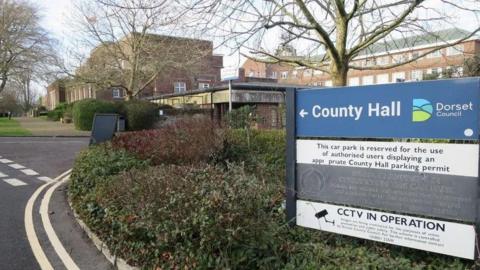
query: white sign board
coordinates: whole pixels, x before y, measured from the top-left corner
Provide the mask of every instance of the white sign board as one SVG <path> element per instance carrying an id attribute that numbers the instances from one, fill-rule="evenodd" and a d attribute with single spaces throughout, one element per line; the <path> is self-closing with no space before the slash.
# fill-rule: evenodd
<path id="1" fill-rule="evenodd" d="M 315 140 L 297 140 L 297 163 L 364 168 L 403 171 L 411 171 L 425 173 L 463 176 L 472 177 L 478 177 L 478 161 L 475 157 L 479 157 L 479 144 L 413 143 L 389 142 L 347 141 Z"/>
<path id="2" fill-rule="evenodd" d="M 239 79 L 239 69 L 237 68 L 227 67 L 229 68 L 222 68 L 221 71 L 221 81 L 227 81 Z"/>
<path id="3" fill-rule="evenodd" d="M 470 259 L 474 259 L 475 235 L 475 231 L 474 226 L 469 225 L 415 217 L 368 210 L 364 209 L 298 200 L 296 205 L 297 211 L 297 225 L 329 232 L 398 245 L 413 248 Z"/>

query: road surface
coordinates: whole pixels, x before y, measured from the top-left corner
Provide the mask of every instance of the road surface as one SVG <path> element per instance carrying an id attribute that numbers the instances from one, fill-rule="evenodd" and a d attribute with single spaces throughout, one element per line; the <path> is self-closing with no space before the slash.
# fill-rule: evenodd
<path id="1" fill-rule="evenodd" d="M 20 270 L 39 269 L 111 269 L 111 265 L 84 234 L 74 219 L 66 200 L 66 188 L 65 184 L 54 182 L 64 178 L 57 178 L 72 167 L 76 154 L 88 145 L 88 138 L 59 138 L 49 137 L 39 138 L 29 137 L 15 138 L 1 137 L 0 142 L 0 212 L 2 216 L 0 220 L 0 269 Z"/>

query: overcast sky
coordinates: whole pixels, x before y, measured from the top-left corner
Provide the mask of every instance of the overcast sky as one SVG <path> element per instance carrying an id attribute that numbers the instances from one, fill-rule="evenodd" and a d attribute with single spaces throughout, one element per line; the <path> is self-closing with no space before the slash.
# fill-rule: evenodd
<path id="1" fill-rule="evenodd" d="M 57 39 L 62 42 L 68 39 L 69 35 L 69 14 L 74 7 L 72 3 L 76 0 L 41 0 L 35 3 L 41 7 L 42 22 L 43 26 Z M 456 14 L 459 18 L 459 24 L 456 26 L 467 30 L 472 30 L 476 28 L 480 25 L 479 18 L 477 18 L 470 13 L 463 14 Z M 224 55 L 224 66 L 238 66 L 242 64 L 242 59 L 239 58 L 238 54 L 231 56 L 225 54 L 229 52 L 224 48 L 218 48 L 215 53 Z M 427 3 L 430 6 L 441 7 L 442 5 L 441 0 L 428 0 Z"/>

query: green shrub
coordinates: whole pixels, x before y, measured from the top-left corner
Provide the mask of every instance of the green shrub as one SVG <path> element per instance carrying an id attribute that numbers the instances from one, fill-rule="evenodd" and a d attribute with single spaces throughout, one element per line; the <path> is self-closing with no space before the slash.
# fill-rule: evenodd
<path id="1" fill-rule="evenodd" d="M 152 127 L 155 122 L 158 118 L 158 114 L 157 105 L 148 101 L 132 100 L 133 101 L 128 101 L 124 103 L 123 108 L 124 106 L 124 114 L 122 114 L 126 116 L 127 129 L 132 131 L 148 129 Z"/>
<path id="2" fill-rule="evenodd" d="M 87 99 L 76 102 L 73 107 L 73 117 L 74 123 L 76 128 L 80 130 L 91 130 L 94 117 L 95 113 L 116 113 L 116 109 L 115 105 L 111 102 L 93 99 Z"/>
<path id="3" fill-rule="evenodd" d="M 194 166 L 162 165 L 155 167 L 125 170 L 117 176 L 104 179 L 92 176 L 95 185 L 86 189 L 89 200 L 84 200 L 83 217 L 115 254 L 144 269 L 351 269 L 352 265 L 357 269 L 464 269 L 472 264 L 454 258 L 337 235 L 299 227 L 290 227 L 285 224 L 284 210 L 282 206 L 284 187 L 273 182 L 263 182 L 243 170 L 242 166 L 230 165 L 225 169 L 206 164 L 198 164 Z M 115 161 L 111 160 L 102 165 L 108 167 Z"/>
<path id="4" fill-rule="evenodd" d="M 101 145 L 93 146 L 88 149 L 81 152 L 76 159 L 71 176 L 71 181 L 69 187 L 69 196 L 76 210 L 85 218 L 95 220 L 95 214 L 102 214 L 97 211 L 95 194 L 98 184 L 105 181 L 109 181 L 109 177 L 132 168 L 146 167 L 147 161 L 141 161 L 135 158 L 130 154 L 122 150 L 114 150 L 108 145 Z"/>
<path id="5" fill-rule="evenodd" d="M 280 177 L 284 176 L 285 168 L 286 142 L 285 131 L 281 130 L 263 130 L 231 129 L 226 131 L 223 151 L 218 157 L 218 161 L 221 162 L 226 160 L 230 162 L 243 162 L 246 168 L 249 172 L 254 173 L 258 176 L 272 177 L 270 176 Z"/>
<path id="6" fill-rule="evenodd" d="M 474 269 L 473 262 L 416 250 L 328 233 L 286 224 L 282 204 L 284 200 L 284 177 L 285 135 L 284 131 L 244 130 L 229 130 L 226 135 L 224 147 L 215 160 L 216 165 L 206 163 L 206 159 L 189 160 L 197 153 L 194 146 L 200 144 L 193 139 L 206 135 L 195 128 L 188 129 L 195 120 L 167 129 L 171 132 L 165 144 L 161 143 L 158 131 L 140 131 L 121 138 L 115 148 L 105 145 L 96 146 L 82 153 L 77 160 L 73 172 L 69 192 L 74 207 L 92 230 L 97 233 L 113 252 L 130 263 L 148 269 Z M 157 150 L 152 156 L 162 156 L 160 166 L 150 168 L 145 161 L 139 161 L 123 149 L 127 149 L 137 156 L 150 151 L 151 147 Z M 165 160 L 176 161 L 171 163 L 163 164 Z"/>
<path id="7" fill-rule="evenodd" d="M 112 141 L 113 148 L 124 149 L 141 159 L 150 160 L 153 165 L 165 164 L 190 164 L 207 161 L 214 158 L 221 151 L 222 145 L 222 132 L 214 129 L 214 124 L 210 119 L 203 117 L 196 117 L 198 118 L 182 119 L 168 125 L 163 126 L 161 129 L 147 130 L 117 134 Z"/>
<path id="8" fill-rule="evenodd" d="M 71 110 L 71 105 L 66 103 L 60 103 L 60 104 L 56 106 L 54 110 L 48 112 L 47 114 L 47 118 L 52 121 L 58 121 L 62 118 L 63 118 L 65 113 L 69 111 L 67 110 Z"/>
<path id="9" fill-rule="evenodd" d="M 55 121 L 59 121 L 62 116 L 61 112 L 54 110 L 47 112 L 47 116 L 48 120 Z"/>
<path id="10" fill-rule="evenodd" d="M 235 129 L 247 129 L 256 121 L 255 112 L 255 108 L 252 106 L 246 105 L 236 109 L 235 109 L 230 112 L 226 115 L 226 120 L 229 127 Z"/>
<path id="11" fill-rule="evenodd" d="M 277 230 L 280 219 L 276 216 L 281 212 L 281 198 L 271 195 L 281 193 L 280 187 L 275 186 L 259 185 L 256 179 L 245 174 L 241 167 L 234 167 L 224 170 L 204 164 L 197 167 L 164 165 L 143 170 L 134 170 L 123 173 L 108 182 L 101 182 L 97 190 L 98 206 L 106 214 L 99 216 L 98 223 L 105 225 L 99 231 L 112 250 L 117 250 L 120 256 L 133 263 L 149 269 L 171 269 L 177 266 L 182 269 L 206 268 L 229 269 L 254 269 L 263 268 L 275 262 L 280 266 L 283 259 L 280 255 L 283 242 L 278 239 Z"/>

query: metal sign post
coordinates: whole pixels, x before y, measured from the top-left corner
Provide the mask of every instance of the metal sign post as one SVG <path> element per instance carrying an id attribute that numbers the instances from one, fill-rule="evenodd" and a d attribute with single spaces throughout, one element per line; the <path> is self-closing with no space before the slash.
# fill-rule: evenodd
<path id="1" fill-rule="evenodd" d="M 233 111 L 232 110 L 232 80 L 227 81 L 229 82 L 229 91 L 228 96 L 229 94 L 229 112 Z"/>
<path id="2" fill-rule="evenodd" d="M 226 68 L 222 68 L 221 71 L 221 81 L 228 81 L 228 93 L 229 99 L 228 97 L 229 102 L 228 107 L 229 105 L 229 112 L 233 111 L 232 110 L 232 80 L 236 80 L 239 79 L 239 69 L 235 67 L 228 67 Z"/>
<path id="3" fill-rule="evenodd" d="M 295 101 L 296 94 L 296 90 L 292 88 L 288 88 L 286 92 L 286 138 L 287 142 L 286 153 L 286 193 L 286 214 L 288 223 L 292 226 L 296 224 L 295 222 L 296 214 L 296 199 L 297 201 L 296 192 L 296 127 L 296 99 Z"/>

